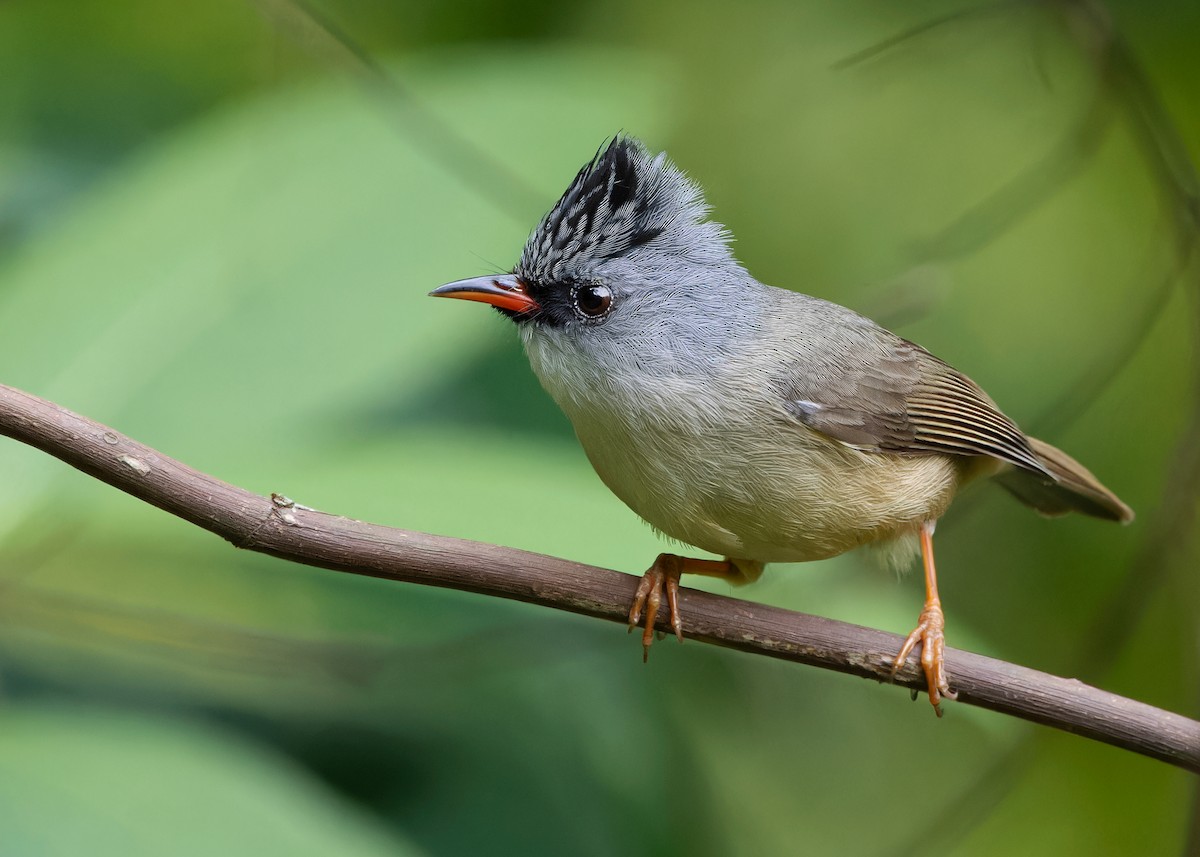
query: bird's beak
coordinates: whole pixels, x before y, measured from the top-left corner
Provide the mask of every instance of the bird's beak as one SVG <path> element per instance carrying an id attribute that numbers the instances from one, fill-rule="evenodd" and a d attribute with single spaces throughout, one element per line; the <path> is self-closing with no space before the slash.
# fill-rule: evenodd
<path id="1" fill-rule="evenodd" d="M 539 304 L 527 293 L 525 284 L 516 275 L 497 275 L 457 281 L 442 286 L 430 292 L 430 296 L 462 299 L 483 302 L 504 310 L 519 313 L 529 312 L 540 308 Z"/>

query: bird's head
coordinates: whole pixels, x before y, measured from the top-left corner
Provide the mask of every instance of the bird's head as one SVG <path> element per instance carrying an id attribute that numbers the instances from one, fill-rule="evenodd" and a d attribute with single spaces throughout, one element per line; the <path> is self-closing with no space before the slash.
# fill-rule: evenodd
<path id="1" fill-rule="evenodd" d="M 618 135 L 579 171 L 563 195 L 532 232 L 512 273 L 452 282 L 433 291 L 431 295 L 472 300 L 490 304 L 517 324 L 533 358 L 533 348 L 586 352 L 592 358 L 638 355 L 649 343 L 657 343 L 665 360 L 673 349 L 708 335 L 709 351 L 714 340 L 708 328 L 718 324 L 727 332 L 728 310 L 749 278 L 730 253 L 729 237 L 721 225 L 707 220 L 708 209 L 699 188 L 661 154 L 652 155 L 635 139 Z"/>

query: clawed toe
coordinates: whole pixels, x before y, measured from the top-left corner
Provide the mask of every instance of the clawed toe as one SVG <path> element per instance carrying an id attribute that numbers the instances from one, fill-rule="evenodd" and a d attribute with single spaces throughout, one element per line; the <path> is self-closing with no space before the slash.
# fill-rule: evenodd
<path id="1" fill-rule="evenodd" d="M 909 634 L 893 663 L 892 675 L 902 668 L 916 645 L 921 644 L 920 663 L 926 679 L 930 701 L 938 717 L 942 716 L 940 699 L 954 700 L 957 695 L 949 686 L 944 663 L 945 640 L 944 633 L 944 615 L 939 603 L 926 603 L 920 617 L 917 627 Z"/>
<path id="2" fill-rule="evenodd" d="M 682 570 L 682 562 L 679 557 L 662 553 L 642 577 L 631 606 L 628 619 L 630 632 L 642 622 L 643 612 L 645 617 L 642 639 L 643 649 L 643 660 L 647 662 L 650 648 L 655 638 L 655 624 L 665 593 L 671 628 L 677 638 L 682 642 L 683 638 L 682 625 L 679 608 L 679 583 Z"/>

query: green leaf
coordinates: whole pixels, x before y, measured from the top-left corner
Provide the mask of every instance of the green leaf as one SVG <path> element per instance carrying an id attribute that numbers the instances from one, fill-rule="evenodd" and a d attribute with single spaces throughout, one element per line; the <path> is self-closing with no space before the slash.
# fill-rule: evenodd
<path id="1" fill-rule="evenodd" d="M 253 855 L 276 854 L 357 857 L 399 857 L 421 853 L 282 757 L 215 729 L 175 720 L 135 716 L 98 708 L 19 705 L 0 710 L 0 819 L 4 853 L 29 857 L 51 857 L 87 854 L 96 857 L 160 857 L 164 855 Z"/>

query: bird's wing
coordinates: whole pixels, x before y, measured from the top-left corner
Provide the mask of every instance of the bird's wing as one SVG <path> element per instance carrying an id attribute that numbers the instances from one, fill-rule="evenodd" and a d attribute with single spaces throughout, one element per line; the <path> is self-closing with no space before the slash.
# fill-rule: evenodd
<path id="1" fill-rule="evenodd" d="M 784 410 L 804 425 L 857 449 L 905 454 L 987 455 L 1053 478 L 1021 431 L 974 382 L 917 345 L 889 334 L 885 342 L 866 359 L 852 365 L 825 366 L 815 373 L 809 363 L 803 371 L 793 370 L 777 380 L 776 387 L 784 396 Z"/>

